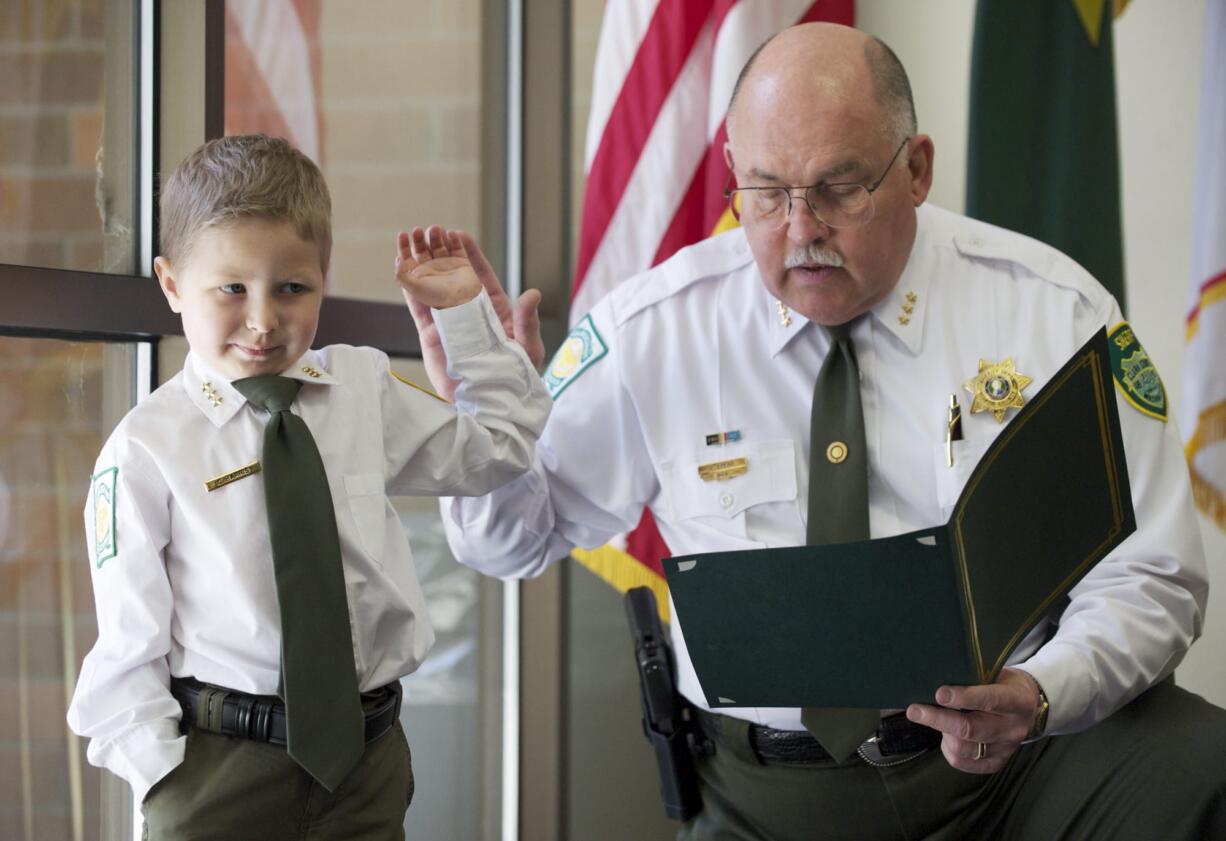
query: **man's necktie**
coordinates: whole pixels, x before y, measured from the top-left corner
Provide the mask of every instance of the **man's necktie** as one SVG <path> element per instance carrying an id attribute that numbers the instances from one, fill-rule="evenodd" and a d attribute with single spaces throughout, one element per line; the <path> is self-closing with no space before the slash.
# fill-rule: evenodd
<path id="1" fill-rule="evenodd" d="M 867 539 L 869 535 L 867 451 L 860 394 L 859 372 L 849 324 L 824 328 L 831 339 L 831 346 L 817 377 L 811 409 L 810 467 L 806 542 L 810 545 L 838 543 Z M 864 740 L 873 734 L 879 724 L 879 710 L 852 708 L 803 708 L 801 718 L 805 727 L 840 764 L 850 757 Z"/>
<path id="2" fill-rule="evenodd" d="M 302 383 L 286 377 L 264 375 L 235 381 L 231 384 L 255 406 L 271 413 L 264 430 L 262 472 L 282 629 L 280 693 L 287 709 L 287 753 L 305 770 L 331 792 L 335 790 L 365 751 L 364 718 L 358 686 L 335 512 L 323 462 L 308 426 L 289 409 Z"/>

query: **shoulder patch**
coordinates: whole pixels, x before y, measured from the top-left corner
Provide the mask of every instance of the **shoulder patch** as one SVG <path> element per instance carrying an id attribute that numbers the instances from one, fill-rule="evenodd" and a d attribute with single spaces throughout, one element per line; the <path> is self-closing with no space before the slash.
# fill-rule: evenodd
<path id="1" fill-rule="evenodd" d="M 1142 413 L 1166 422 L 1168 417 L 1168 408 L 1165 388 L 1152 361 L 1127 322 L 1121 322 L 1108 332 L 1112 369 L 1116 385 L 1127 401 Z"/>
<path id="2" fill-rule="evenodd" d="M 589 314 L 572 329 L 547 368 L 544 377 L 544 382 L 552 398 L 556 399 L 565 388 L 582 374 L 589 367 L 606 355 L 608 349 Z"/>
<path id="3" fill-rule="evenodd" d="M 117 548 L 115 502 L 118 468 L 112 467 L 92 477 L 92 498 L 94 517 L 94 530 L 95 560 L 97 567 L 101 568 L 104 562 L 117 556 Z"/>

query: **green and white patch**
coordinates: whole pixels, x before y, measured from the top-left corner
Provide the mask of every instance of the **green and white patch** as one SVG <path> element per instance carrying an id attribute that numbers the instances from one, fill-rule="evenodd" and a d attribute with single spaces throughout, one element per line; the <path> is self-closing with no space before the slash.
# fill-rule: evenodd
<path id="1" fill-rule="evenodd" d="M 117 545 L 115 503 L 118 468 L 112 467 L 92 477 L 92 497 L 94 529 L 95 562 L 98 568 L 102 568 L 103 563 L 117 555 Z"/>
<path id="2" fill-rule="evenodd" d="M 1166 422 L 1168 417 L 1168 405 L 1164 386 L 1152 361 L 1127 322 L 1122 322 L 1110 330 L 1108 334 L 1112 369 L 1117 388 L 1129 403 L 1143 413 Z"/>
<path id="3" fill-rule="evenodd" d="M 546 386 L 552 398 L 556 399 L 565 389 L 587 369 L 607 353 L 608 348 L 589 315 L 573 328 L 551 361 L 543 377 Z"/>

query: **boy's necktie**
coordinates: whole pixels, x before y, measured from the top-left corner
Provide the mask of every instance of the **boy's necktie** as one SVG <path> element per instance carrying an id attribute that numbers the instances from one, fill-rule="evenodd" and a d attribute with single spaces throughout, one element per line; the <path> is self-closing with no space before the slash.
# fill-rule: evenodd
<path id="1" fill-rule="evenodd" d="M 867 451 L 860 394 L 859 372 L 849 324 L 825 328 L 831 339 L 831 346 L 816 381 L 811 409 L 810 466 L 806 543 L 810 545 L 838 543 L 867 539 L 869 535 Z M 801 722 L 838 763 L 845 761 L 879 726 L 880 712 L 871 708 L 802 708 Z"/>
<path id="2" fill-rule="evenodd" d="M 308 426 L 289 409 L 302 383 L 284 376 L 264 375 L 234 381 L 232 385 L 253 405 L 271 413 L 264 430 L 262 472 L 282 629 L 280 693 L 286 706 L 288 755 L 328 790 L 333 792 L 361 757 L 365 747 L 363 714 L 357 678 L 335 512 L 323 462 Z"/>

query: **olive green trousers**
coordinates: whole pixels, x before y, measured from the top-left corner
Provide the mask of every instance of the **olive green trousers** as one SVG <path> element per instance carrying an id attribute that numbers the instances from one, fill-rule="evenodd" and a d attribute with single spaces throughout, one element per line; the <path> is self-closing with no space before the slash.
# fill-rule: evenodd
<path id="1" fill-rule="evenodd" d="M 1094 728 L 1074 735 L 1052 737 L 1022 746 L 1003 770 L 993 775 L 972 775 L 953 770 L 937 748 L 908 763 L 879 769 L 854 758 L 845 764 L 763 765 L 748 744 L 748 723 L 723 716 L 714 756 L 697 760 L 704 810 L 680 829 L 678 841 L 962 841 L 1158 841 L 1226 839 L 1226 711 L 1164 681 Z"/>
<path id="2" fill-rule="evenodd" d="M 358 841 L 402 841 L 405 814 L 414 792 L 410 750 L 399 720 L 390 731 L 367 745 L 361 761 L 335 791 L 330 793 L 291 760 L 282 746 L 225 736 L 192 727 L 188 730 L 185 760 L 151 789 L 142 806 L 145 821 L 144 838 L 148 841 L 330 841 L 335 838 Z"/>

